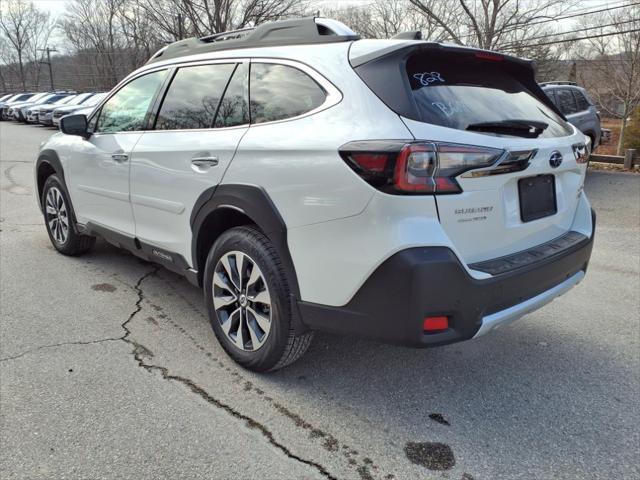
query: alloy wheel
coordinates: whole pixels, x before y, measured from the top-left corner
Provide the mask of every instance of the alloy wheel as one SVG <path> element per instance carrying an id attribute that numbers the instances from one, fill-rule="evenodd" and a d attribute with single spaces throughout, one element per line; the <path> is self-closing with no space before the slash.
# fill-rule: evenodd
<path id="1" fill-rule="evenodd" d="M 272 310 L 269 290 L 262 272 L 256 262 L 248 255 L 239 251 L 231 251 L 224 254 L 217 263 L 214 271 L 213 286 L 213 304 L 222 330 L 229 340 L 238 348 L 244 351 L 256 351 L 264 344 L 268 337 L 271 327 L 271 314 Z"/>
<path id="2" fill-rule="evenodd" d="M 69 220 L 68 211 L 62 194 L 57 187 L 50 187 L 47 193 L 45 205 L 46 213 L 46 221 L 50 232 L 57 244 L 64 244 L 68 238 L 69 228 Z"/>

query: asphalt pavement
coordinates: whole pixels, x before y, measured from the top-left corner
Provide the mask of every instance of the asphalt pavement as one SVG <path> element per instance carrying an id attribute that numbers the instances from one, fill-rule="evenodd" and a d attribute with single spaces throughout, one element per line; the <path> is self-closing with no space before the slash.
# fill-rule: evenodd
<path id="1" fill-rule="evenodd" d="M 207 320 L 201 291 L 179 276 L 99 241 L 92 253 L 78 258 L 63 257 L 51 247 L 33 194 L 33 166 L 39 144 L 55 131 L 0 121 L 0 479 L 155 479 L 159 478 L 230 479 L 454 479 L 639 479 L 640 467 L 640 175 L 590 170 L 585 187 L 599 218 L 590 272 L 578 287 L 541 310 L 480 339 L 430 350 L 414 350 L 318 333 L 308 353 L 298 363 L 276 373 L 258 375 L 237 367 L 217 344 Z"/>

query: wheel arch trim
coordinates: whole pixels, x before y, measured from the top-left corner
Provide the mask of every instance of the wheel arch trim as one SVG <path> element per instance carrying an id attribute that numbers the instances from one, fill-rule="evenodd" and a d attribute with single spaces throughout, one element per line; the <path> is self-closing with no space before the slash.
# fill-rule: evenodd
<path id="1" fill-rule="evenodd" d="M 36 177 L 37 197 L 40 210 L 42 211 L 42 188 L 46 179 L 40 184 L 39 172 L 43 165 L 48 165 L 59 177 L 66 191 L 68 191 L 64 174 L 64 170 L 62 164 L 56 151 L 51 149 L 45 149 L 40 152 L 36 161 L 35 169 Z"/>
<path id="2" fill-rule="evenodd" d="M 287 239 L 287 227 L 277 208 L 265 190 L 261 187 L 255 185 L 239 184 L 222 184 L 204 191 L 197 200 L 191 215 L 192 245 L 192 259 L 193 267 L 198 273 L 198 281 L 203 285 L 204 266 L 202 258 L 206 258 L 199 249 L 199 240 L 208 220 L 213 215 L 218 215 L 226 211 L 234 211 L 242 214 L 252 221 L 269 239 L 281 260 L 292 297 L 291 301 L 294 324 L 298 332 L 307 330 L 302 323 L 297 304 L 300 299 L 300 293 L 296 270 L 289 249 Z"/>

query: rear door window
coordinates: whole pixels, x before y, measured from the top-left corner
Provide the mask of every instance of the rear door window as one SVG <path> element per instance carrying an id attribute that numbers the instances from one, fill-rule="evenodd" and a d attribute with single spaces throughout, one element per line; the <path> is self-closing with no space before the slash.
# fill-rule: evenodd
<path id="1" fill-rule="evenodd" d="M 577 107 L 577 111 L 584 111 L 588 109 L 589 109 L 590 105 L 589 101 L 586 98 L 583 93 L 577 90 L 573 90 L 573 92 L 575 99 Z"/>
<path id="2" fill-rule="evenodd" d="M 155 129 L 160 130 L 212 128 L 221 99 L 231 76 L 237 65 L 229 62 L 229 64 L 217 64 L 183 67 L 178 70 L 170 85 L 157 117 Z"/>
<path id="3" fill-rule="evenodd" d="M 249 103 L 248 96 L 249 90 L 248 86 L 249 76 L 249 67 L 248 63 L 243 63 L 238 65 L 227 87 L 222 100 L 219 106 L 214 125 L 215 128 L 232 127 L 232 126 L 245 125 L 249 123 Z"/>
<path id="4" fill-rule="evenodd" d="M 567 89 L 557 89 L 556 92 L 556 96 L 558 100 L 558 105 L 563 114 L 567 115 L 576 113 L 578 110 L 575 99 L 573 95 L 571 90 Z"/>
<path id="5" fill-rule="evenodd" d="M 487 122 L 503 122 L 511 120 L 522 120 L 547 123 L 548 127 L 539 135 L 543 137 L 565 136 L 571 133 L 564 120 L 525 87 L 508 70 L 501 68 L 501 63 L 485 61 L 466 55 L 444 55 L 431 52 L 413 54 L 407 61 L 406 72 L 413 97 L 423 122 L 456 129 L 465 130 L 471 125 Z"/>
<path id="6" fill-rule="evenodd" d="M 250 110 L 252 123 L 262 123 L 292 118 L 313 110 L 323 104 L 326 98 L 326 92 L 317 82 L 299 69 L 285 65 L 252 62 L 250 78 Z"/>

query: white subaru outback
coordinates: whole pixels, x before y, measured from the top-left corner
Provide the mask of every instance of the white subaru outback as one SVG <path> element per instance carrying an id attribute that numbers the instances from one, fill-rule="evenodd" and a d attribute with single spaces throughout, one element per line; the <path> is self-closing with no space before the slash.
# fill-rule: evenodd
<path id="1" fill-rule="evenodd" d="M 293 362 L 306 351 L 314 330 L 360 335 L 407 346 L 426 347 L 471 339 L 533 311 L 577 284 L 585 275 L 593 244 L 595 219 L 583 187 L 589 152 L 588 139 L 568 122 L 535 82 L 532 62 L 492 52 L 418 40 L 417 31 L 391 40 L 362 40 L 342 23 L 326 19 L 310 18 L 266 24 L 252 29 L 181 41 L 165 47 L 113 89 L 90 116 L 72 114 L 61 119 L 61 130 L 41 148 L 35 170 L 38 197 L 51 241 L 58 251 L 69 256 L 87 252 L 98 236 L 187 277 L 193 283 L 202 287 L 213 330 L 227 353 L 244 367 L 259 371 L 274 370 Z"/>

